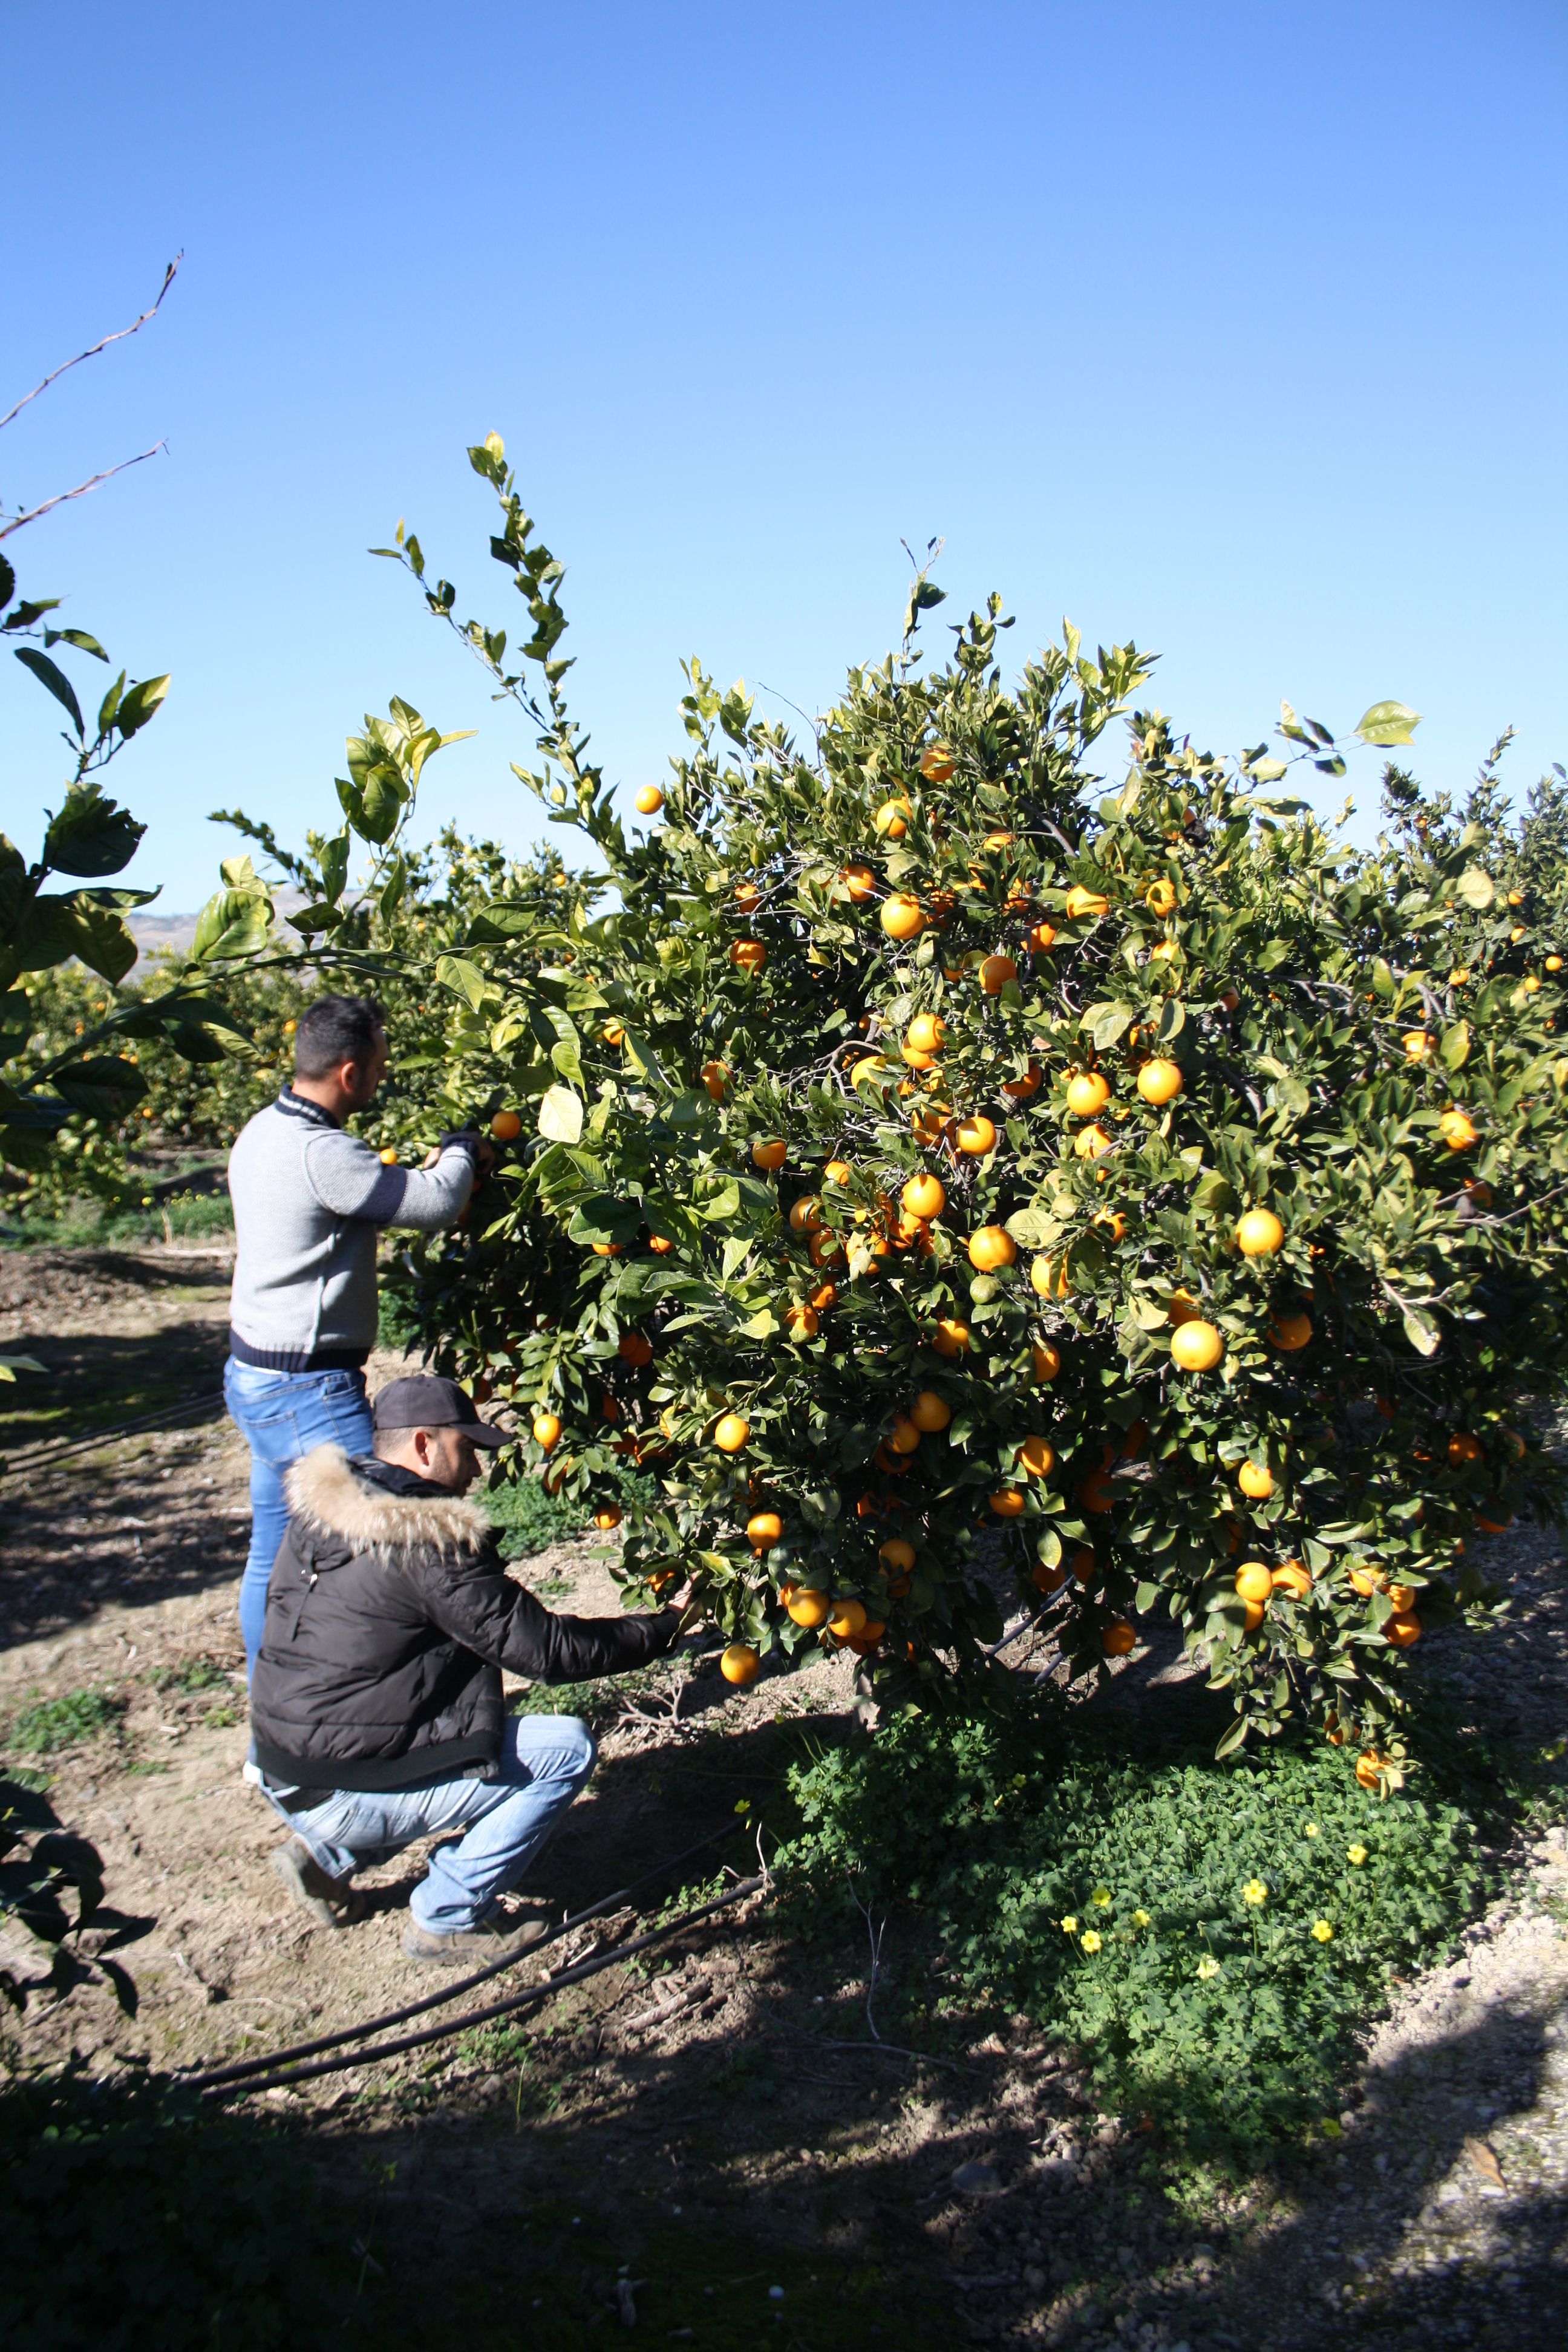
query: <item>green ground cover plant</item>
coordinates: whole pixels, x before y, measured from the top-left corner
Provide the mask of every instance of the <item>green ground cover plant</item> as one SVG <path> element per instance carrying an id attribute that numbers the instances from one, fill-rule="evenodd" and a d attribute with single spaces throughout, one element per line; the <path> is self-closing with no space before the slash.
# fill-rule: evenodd
<path id="1" fill-rule="evenodd" d="M 787 1776 L 799 1822 L 777 1858 L 786 1916 L 847 1926 L 860 1902 L 879 1916 L 897 1899 L 916 1906 L 945 1953 L 947 1998 L 907 2002 L 900 2039 L 989 2001 L 1026 2012 L 1046 2032 L 1080 2047 L 1103 2103 L 1154 2120 L 1192 2152 L 1256 2152 L 1334 2107 L 1357 2028 L 1385 1997 L 1389 1980 L 1437 1960 L 1479 1903 L 1486 1877 L 1478 1810 L 1422 1780 L 1384 1801 L 1354 1783 L 1331 1750 L 1278 1742 L 1243 1763 L 1215 1764 L 1206 1724 L 1128 1737 L 1047 1702 L 965 1721 L 906 1713 L 870 1740 L 821 1751 Z"/>
<path id="2" fill-rule="evenodd" d="M 83 1687 L 53 1698 L 37 1698 L 18 1711 L 12 1724 L 9 1746 L 21 1754 L 46 1755 L 80 1744 L 118 1725 L 126 1706 L 126 1699 L 109 1690 Z"/>

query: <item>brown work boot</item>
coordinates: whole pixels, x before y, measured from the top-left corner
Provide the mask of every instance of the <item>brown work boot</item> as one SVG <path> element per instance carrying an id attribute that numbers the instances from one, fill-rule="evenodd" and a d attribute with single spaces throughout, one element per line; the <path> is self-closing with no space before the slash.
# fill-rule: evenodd
<path id="1" fill-rule="evenodd" d="M 468 1929 L 441 1932 L 426 1930 L 411 1917 L 403 1930 L 402 1947 L 406 1956 L 421 1965 L 449 1968 L 466 1967 L 478 1968 L 521 1957 L 546 1935 L 549 1922 L 542 1916 L 528 1916 L 518 1922 L 494 1911 Z"/>
<path id="2" fill-rule="evenodd" d="M 321 1926 L 339 1930 L 364 1917 L 367 1898 L 346 1880 L 334 1880 L 323 1870 L 301 1838 L 295 1836 L 271 1855 L 272 1867 L 300 1905 Z"/>

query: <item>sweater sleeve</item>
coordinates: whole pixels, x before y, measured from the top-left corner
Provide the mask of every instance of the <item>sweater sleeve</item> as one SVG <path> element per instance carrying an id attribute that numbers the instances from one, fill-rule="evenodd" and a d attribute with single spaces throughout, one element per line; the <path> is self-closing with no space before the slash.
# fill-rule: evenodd
<path id="1" fill-rule="evenodd" d="M 679 1617 L 671 1612 L 630 1614 L 616 1618 L 582 1618 L 548 1612 L 532 1594 L 506 1575 L 492 1547 L 468 1561 L 436 1560 L 420 1580 L 425 1605 L 439 1628 L 488 1663 L 534 1680 L 553 1683 L 583 1681 L 634 1669 L 671 1648 L 679 1633 Z"/>
<path id="2" fill-rule="evenodd" d="M 434 1232 L 454 1223 L 467 1206 L 475 1181 L 472 1154 L 459 1144 L 447 1147 L 435 1168 L 426 1172 L 384 1165 L 367 1143 L 332 1129 L 312 1132 L 305 1143 L 304 1164 L 308 1182 L 319 1202 L 331 1215 L 382 1225 L 394 1224 Z"/>

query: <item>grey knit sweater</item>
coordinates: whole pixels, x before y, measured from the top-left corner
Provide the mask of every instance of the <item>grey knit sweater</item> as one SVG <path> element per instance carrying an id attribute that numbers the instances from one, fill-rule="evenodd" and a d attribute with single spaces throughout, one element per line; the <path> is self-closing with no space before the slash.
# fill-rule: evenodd
<path id="1" fill-rule="evenodd" d="M 235 1143 L 227 1166 L 237 1244 L 231 1297 L 231 1352 L 243 1362 L 281 1371 L 331 1370 L 363 1364 L 375 1341 L 378 1310 L 375 1261 L 377 1228 L 393 1224 L 430 1232 L 453 1224 L 467 1206 L 474 1183 L 477 1139 L 446 1139 L 437 1165 L 427 1172 L 384 1165 L 371 1146 L 345 1133 L 329 1112 L 285 1087 L 275 1102 L 250 1118 Z"/>

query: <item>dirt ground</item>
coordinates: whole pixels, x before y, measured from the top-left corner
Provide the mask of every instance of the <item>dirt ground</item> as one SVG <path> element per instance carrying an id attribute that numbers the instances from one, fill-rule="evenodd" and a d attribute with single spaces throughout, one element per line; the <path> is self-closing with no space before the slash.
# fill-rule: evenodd
<path id="1" fill-rule="evenodd" d="M 582 2347 L 628 2323 L 697 2347 L 817 2347 L 994 2342 L 1249 2352 L 1472 2343 L 1561 2349 L 1568 2321 L 1568 1852 L 1547 1836 L 1510 1859 L 1510 1892 L 1377 2028 L 1339 2140 L 1316 2166 L 1171 2199 L 1137 2120 L 1098 2113 L 1069 2053 L 1046 2046 L 1022 2019 L 984 2018 L 955 2064 L 868 2046 L 865 1947 L 784 1942 L 753 1897 L 635 1964 L 619 1964 L 498 2026 L 259 2098 L 304 2136 L 364 2283 L 364 2341 L 385 2347 Z M 189 1423 L 44 1462 L 37 1445 L 216 1391 L 223 1360 L 228 1267 L 222 1254 L 0 1255 L 0 1344 L 26 1348 L 50 1376 L 6 1392 L 0 1526 L 0 1742 L 23 1710 L 94 1690 L 120 1708 L 107 1727 L 38 1759 L 49 1808 L 104 1857 L 107 1901 L 68 1971 L 13 1928 L 0 1954 L 26 1999 L 6 2031 L 10 2063 L 196 2065 L 278 2048 L 395 2008 L 433 1990 L 398 1944 L 420 1849 L 370 1874 L 371 1916 L 336 1934 L 295 1909 L 268 1864 L 286 1829 L 240 1775 L 247 1733 L 235 1595 L 248 1534 L 245 1448 L 213 1405 Z M 762 1806 L 785 1764 L 856 1709 L 847 1672 L 827 1663 L 730 1694 L 710 1659 L 689 1658 L 594 1696 L 600 1764 L 527 1892 L 566 1916 L 717 1830 L 730 1838 L 547 1954 L 556 1970 L 649 1921 L 683 1883 L 694 1899 L 757 1867 L 738 1802 Z M 1568 1730 L 1568 1614 L 1558 1545 L 1527 1529 L 1507 1542 L 1514 1617 L 1485 1643 L 1436 1640 L 1419 1664 L 1479 1720 L 1506 1705 L 1519 1736 L 1548 1741 Z M 579 1542 L 516 1566 L 549 1604 L 593 1614 L 616 1606 L 603 1557 Z M 885 1969 L 904 1980 L 939 1966 L 913 1916 L 892 1920 Z M 1142 1647 L 1109 1703 L 1181 1675 L 1171 1652 Z M 538 1960 L 501 1982 L 538 1981 Z"/>

